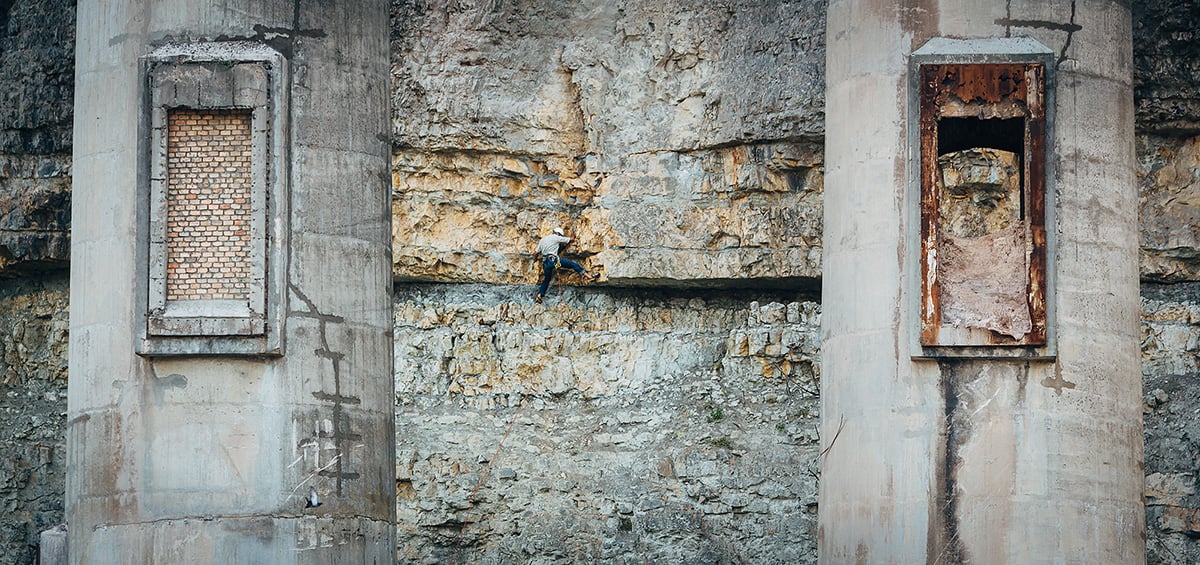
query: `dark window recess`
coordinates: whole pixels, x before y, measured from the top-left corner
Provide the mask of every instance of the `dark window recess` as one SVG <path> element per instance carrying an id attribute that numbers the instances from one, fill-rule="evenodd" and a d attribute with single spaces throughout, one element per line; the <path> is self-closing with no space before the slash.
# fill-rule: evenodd
<path id="1" fill-rule="evenodd" d="M 1038 346 L 1046 344 L 1046 283 L 1044 66 L 1036 63 L 1004 63 L 1000 64 L 932 64 L 920 66 L 921 309 L 921 346 Z"/>
<path id="2" fill-rule="evenodd" d="M 8 36 L 8 26 L 10 18 L 10 13 L 15 0 L 0 0 L 0 37 Z"/>

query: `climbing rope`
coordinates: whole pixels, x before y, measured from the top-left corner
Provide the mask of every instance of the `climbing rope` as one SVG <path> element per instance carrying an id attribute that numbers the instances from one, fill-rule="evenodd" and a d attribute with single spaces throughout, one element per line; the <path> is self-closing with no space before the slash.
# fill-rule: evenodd
<path id="1" fill-rule="evenodd" d="M 492 468 L 495 462 L 498 458 L 525 404 L 526 395 L 522 394 L 521 399 L 496 449 L 484 468 L 472 491 L 467 510 L 469 512 L 474 509 L 479 491 L 482 485 L 489 475 Z M 456 562 L 459 548 L 461 543 L 461 538 L 466 525 L 466 521 L 461 521 L 453 543 L 454 551 L 452 555 L 451 562 Z"/>
<path id="2" fill-rule="evenodd" d="M 469 512 L 475 508 L 480 489 L 488 477 L 495 463 L 498 459 L 515 424 L 524 407 L 528 394 L 522 393 L 520 401 L 511 419 L 492 456 L 484 467 L 479 478 L 473 488 L 466 511 Z M 561 329 L 565 323 L 564 314 L 566 310 L 566 305 L 562 299 L 562 286 L 561 277 L 558 271 L 562 264 L 555 255 L 556 262 L 551 276 L 557 298 L 556 306 L 560 312 L 556 326 Z M 453 551 L 450 562 L 456 562 L 462 538 L 467 522 L 461 521 L 453 542 Z M 541 278 L 545 276 L 544 258 L 535 261 L 535 271 L 539 274 L 535 283 L 540 285 Z"/>

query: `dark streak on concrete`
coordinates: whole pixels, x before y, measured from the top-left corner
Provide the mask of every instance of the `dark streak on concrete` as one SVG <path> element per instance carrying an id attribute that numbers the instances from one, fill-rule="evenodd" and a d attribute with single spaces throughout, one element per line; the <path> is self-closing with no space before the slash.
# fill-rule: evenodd
<path id="1" fill-rule="evenodd" d="M 262 37 L 273 35 L 285 36 L 291 38 L 299 37 L 316 38 L 324 38 L 326 35 L 324 31 L 320 29 L 303 29 L 265 26 L 257 23 L 253 28 L 257 36 Z"/>
<path id="2" fill-rule="evenodd" d="M 1006 0 L 1006 5 L 1005 16 L 1004 20 L 1008 21 L 1012 21 L 1012 0 Z M 1008 24 L 1004 24 L 1005 28 L 1005 38 L 1011 38 L 1012 26 Z M 995 22 L 998 24 L 1001 22 Z"/>
<path id="3" fill-rule="evenodd" d="M 1082 30 L 1082 26 L 1074 23 L 1074 2 L 1072 2 L 1072 21 L 1069 23 L 1054 22 L 1046 20 L 1024 20 L 1005 18 L 1001 18 L 994 21 L 995 24 L 1007 27 L 1015 27 L 1056 30 L 1071 33 Z"/>
<path id="4" fill-rule="evenodd" d="M 912 39 L 912 48 L 915 48 L 932 37 L 938 35 L 939 5 L 936 0 L 911 0 L 896 6 L 896 17 L 902 30 L 910 35 Z"/>
<path id="5" fill-rule="evenodd" d="M 934 493 L 931 498 L 932 510 L 929 520 L 926 562 L 932 564 L 965 563 L 965 555 L 959 539 L 957 512 L 957 498 L 956 469 L 959 459 L 958 448 L 962 440 L 960 430 L 956 421 L 959 396 L 957 362 L 942 359 L 938 364 L 944 405 L 943 428 L 939 434 L 942 444 L 934 465 Z"/>
<path id="6" fill-rule="evenodd" d="M 322 392 L 314 392 L 313 395 L 317 399 L 328 402 L 339 402 L 347 404 L 354 404 L 356 405 L 361 404 L 361 399 L 353 396 L 337 395 L 333 395 Z"/>
<path id="7" fill-rule="evenodd" d="M 1021 407 L 1024 406 L 1026 399 L 1027 386 L 1031 367 L 1029 361 L 1025 361 L 1021 368 L 1017 372 L 1018 387 L 1015 406 Z"/>

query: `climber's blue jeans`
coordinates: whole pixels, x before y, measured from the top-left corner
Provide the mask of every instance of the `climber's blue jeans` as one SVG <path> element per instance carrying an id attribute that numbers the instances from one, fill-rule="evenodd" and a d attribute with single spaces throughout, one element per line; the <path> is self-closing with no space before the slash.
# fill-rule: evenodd
<path id="1" fill-rule="evenodd" d="M 538 297 L 545 295 L 558 266 L 569 268 L 581 275 L 585 275 L 585 269 L 579 264 L 569 259 L 553 256 L 547 256 L 542 259 L 543 273 L 543 278 L 538 290 Z"/>

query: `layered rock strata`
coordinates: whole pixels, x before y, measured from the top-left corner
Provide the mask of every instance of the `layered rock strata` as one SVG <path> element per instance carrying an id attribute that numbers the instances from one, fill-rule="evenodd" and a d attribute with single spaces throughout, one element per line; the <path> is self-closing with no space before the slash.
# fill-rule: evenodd
<path id="1" fill-rule="evenodd" d="M 820 274 L 820 234 L 823 2 L 738 3 L 720 7 L 679 1 L 638 7 L 599 3 L 542 3 L 503 7 L 486 4 L 445 6 L 412 2 L 393 3 L 393 103 L 395 115 L 394 206 L 394 270 L 397 280 L 519 282 L 531 278 L 530 252 L 538 238 L 561 224 L 577 239 L 570 251 L 613 284 L 664 286 L 812 286 Z"/>
<path id="2" fill-rule="evenodd" d="M 39 280 L 0 280 L 0 327 L 4 337 L 0 342 L 0 504 L 6 518 L 0 521 L 0 565 L 32 564 L 37 561 L 38 534 L 63 522 L 64 502 L 67 354 L 67 313 L 68 285 L 65 274 Z"/>
<path id="3" fill-rule="evenodd" d="M 815 303 L 782 295 L 689 293 L 564 291 L 544 308 L 532 306 L 519 290 L 486 286 L 401 285 L 396 293 L 397 431 L 400 560 L 404 562 L 466 562 L 548 560 L 556 562 L 814 562 L 817 454 L 816 407 L 819 308 Z"/>
<path id="4" fill-rule="evenodd" d="M 74 71 L 74 0 L 29 0 L 18 2 L 0 2 L 0 276 L 20 275 L 23 271 L 65 268 L 69 249 L 71 144 Z"/>
<path id="5" fill-rule="evenodd" d="M 561 223 L 575 230 L 586 263 L 630 284 L 723 285 L 709 259 L 723 253 L 745 268 L 788 285 L 819 270 L 821 156 L 823 129 L 824 1 L 704 5 L 684 2 L 622 7 L 601 2 L 529 2 L 496 7 L 488 3 L 398 0 L 392 2 L 396 278 L 401 281 L 521 283 L 534 280 L 527 254 L 537 233 Z M 549 534 L 566 529 L 559 517 L 603 517 L 602 524 L 571 518 L 580 530 L 612 534 L 607 550 L 613 561 L 633 561 L 647 547 L 663 556 L 700 555 L 707 535 L 740 540 L 734 531 L 811 528 L 808 487 L 787 479 L 779 501 L 799 497 L 807 511 L 771 521 L 758 514 L 729 512 L 688 523 L 689 491 L 671 491 L 675 505 L 644 509 L 630 501 L 653 487 L 717 484 L 721 500 L 742 491 L 776 488 L 779 478 L 751 486 L 729 479 L 733 462 L 746 469 L 732 422 L 740 422 L 742 402 L 715 421 L 708 393 L 777 364 L 743 356 L 744 367 L 722 367 L 723 382 L 691 378 L 692 389 L 639 388 L 643 397 L 612 389 L 624 381 L 573 370 L 563 382 L 535 378 L 540 396 L 527 399 L 498 457 L 495 450 L 521 404 L 512 377 L 485 377 L 475 371 L 488 351 L 481 337 L 460 339 L 468 362 L 441 369 L 458 332 L 491 337 L 495 323 L 465 324 L 457 312 L 442 329 L 437 307 L 455 287 L 472 297 L 477 287 L 408 285 L 399 286 L 397 337 L 450 340 L 436 346 L 397 341 L 397 351 L 423 360 L 421 366 L 399 360 L 400 498 L 402 555 L 452 555 L 457 526 L 447 515 L 465 516 L 460 554 L 528 559 L 527 551 L 566 552 L 585 545 L 581 534 L 560 551 Z M 67 0 L 0 1 L 0 248 L 0 273 L 24 277 L 0 290 L 0 325 L 17 334 L 5 340 L 3 398 L 4 509 L 15 517 L 0 544 L 0 563 L 32 563 L 35 531 L 61 520 L 64 343 L 66 281 L 31 270 L 65 265 L 70 193 L 74 2 Z M 1143 375 L 1145 379 L 1148 562 L 1173 563 L 1200 561 L 1200 546 L 1187 524 L 1198 508 L 1193 460 L 1200 451 L 1200 432 L 1195 429 L 1197 314 L 1190 281 L 1197 279 L 1192 190 L 1199 119 L 1195 4 L 1187 0 L 1133 2 L 1143 233 L 1143 280 L 1176 283 L 1143 287 Z M 654 440 L 658 454 L 671 455 L 676 479 L 659 476 L 657 459 L 602 480 L 616 510 L 577 502 L 595 500 L 595 471 L 634 451 L 628 438 L 604 451 L 579 443 L 584 458 L 545 455 L 538 441 L 573 442 L 602 423 L 610 435 L 673 426 L 693 439 L 689 457 Z M 793 450 L 813 440 L 802 408 L 760 411 L 785 427 L 778 437 Z M 698 264 L 646 261 L 663 225 L 674 229 L 673 245 Z M 525 286 L 500 289 L 503 299 L 461 298 L 464 311 L 481 313 L 522 299 Z M 770 341 L 719 325 L 703 343 L 745 343 L 748 352 Z M 534 322 L 526 303 L 510 324 L 555 336 L 550 313 Z M 480 453 L 494 464 L 481 483 L 476 514 L 461 508 L 482 468 Z M 615 400 L 656 414 L 654 423 L 605 406 Z M 807 470 L 803 459 L 766 465 L 764 475 Z M 608 289 L 576 294 L 564 287 L 564 302 L 607 300 Z M 816 543 L 802 533 L 788 550 L 811 561 Z M 755 198 L 788 222 L 745 219 L 743 212 L 758 213 Z M 795 242 L 784 248 L 751 244 L 760 233 Z M 686 372 L 652 356 L 640 362 L 677 375 Z M 619 342 L 644 347 L 662 334 L 650 332 Z M 554 484 L 550 468 L 581 479 Z M 580 390 L 603 386 L 608 393 L 585 399 Z M 611 317 L 608 307 L 587 306 L 590 316 Z M 501 537 L 484 521 L 513 528 Z M 801 191 L 771 189 L 798 180 Z M 505 540 L 504 549 L 488 549 L 487 540 Z M 789 262 L 787 272 L 775 273 L 780 257 Z M 718 299 L 696 294 L 709 310 Z M 639 226 L 629 225 L 655 205 Z M 701 471 L 680 470 L 694 460 Z M 437 443 L 447 434 L 461 443 Z M 728 235 L 704 226 L 709 219 Z"/>

